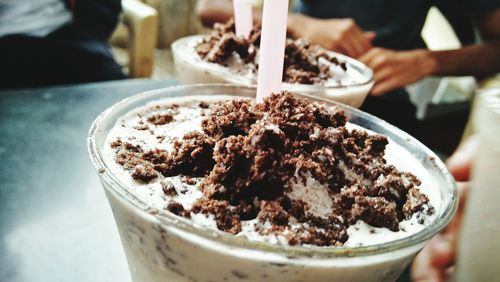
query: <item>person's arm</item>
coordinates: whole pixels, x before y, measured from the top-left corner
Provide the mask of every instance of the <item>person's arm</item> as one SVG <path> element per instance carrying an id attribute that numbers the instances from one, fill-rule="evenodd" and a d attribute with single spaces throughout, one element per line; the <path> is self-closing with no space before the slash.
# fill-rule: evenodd
<path id="1" fill-rule="evenodd" d="M 483 42 L 479 44 L 465 47 L 456 50 L 436 51 L 431 51 L 424 49 L 405 51 L 397 51 L 380 48 L 373 48 L 359 59 L 374 70 L 376 82 L 371 94 L 376 96 L 381 95 L 394 89 L 406 86 L 423 78 L 430 75 L 473 75 L 478 76 L 492 74 L 500 71 L 500 10 L 497 10 L 475 21 L 482 37 Z"/>
<path id="2" fill-rule="evenodd" d="M 439 51 L 432 52 L 432 59 L 436 61 L 436 68 L 432 74 L 443 75 L 488 75 L 496 72 L 500 72 L 500 8 L 494 12 L 486 16 L 479 19 L 475 19 L 474 21 L 480 33 L 483 43 L 462 48 L 457 50 Z"/>
<path id="3" fill-rule="evenodd" d="M 68 8 L 73 12 L 73 20 L 71 23 L 64 26 L 49 35 L 50 36 L 55 38 L 59 37 L 67 39 L 69 38 L 84 39 L 107 41 L 118 24 L 120 15 L 122 11 L 121 0 L 68 0 L 67 2 Z"/>
<path id="4" fill-rule="evenodd" d="M 363 54 L 372 48 L 371 42 L 376 35 L 372 32 L 365 32 L 357 25 L 355 21 L 349 18 L 341 19 L 318 19 L 299 14 L 291 13 L 288 19 L 288 33 L 295 38 L 304 38 L 327 49 L 335 51 L 356 58 Z"/>
<path id="5" fill-rule="evenodd" d="M 226 22 L 233 17 L 233 5 L 231 0 L 197 0 L 196 13 L 201 22 L 204 26 L 211 27 L 216 23 L 222 23 Z M 260 9 L 253 7 L 253 17 L 255 22 L 257 23 L 261 21 L 261 15 L 262 11 Z"/>
<path id="6" fill-rule="evenodd" d="M 221 22 L 225 22 L 229 20 L 233 15 L 233 8 L 231 0 L 197 0 L 196 11 L 197 16 L 200 20 L 204 26 L 211 27 L 216 23 Z"/>

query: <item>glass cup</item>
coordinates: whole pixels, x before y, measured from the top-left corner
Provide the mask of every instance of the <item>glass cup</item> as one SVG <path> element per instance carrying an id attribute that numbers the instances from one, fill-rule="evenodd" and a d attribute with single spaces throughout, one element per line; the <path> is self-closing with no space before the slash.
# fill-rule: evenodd
<path id="1" fill-rule="evenodd" d="M 500 164 L 500 87 L 479 91 L 476 101 L 477 102 L 475 126 L 478 130 L 479 142 L 472 169 L 472 177 L 465 207 L 464 216 L 458 246 L 455 281 L 497 281 L 500 276 L 500 269 L 498 265 L 500 258 L 500 245 L 497 240 L 500 232 L 500 222 L 498 218 L 500 211 L 498 200 L 500 196 L 500 176 L 499 172 Z"/>
<path id="2" fill-rule="evenodd" d="M 377 245 L 357 247 L 280 246 L 262 242 L 249 241 L 221 231 L 204 229 L 195 226 L 191 221 L 174 215 L 167 211 L 154 209 L 133 194 L 118 176 L 111 173 L 102 156 L 105 138 L 118 119 L 128 112 L 151 101 L 171 97 L 195 95 L 214 95 L 219 94 L 248 97 L 254 97 L 256 88 L 226 85 L 198 85 L 177 86 L 142 93 L 126 99 L 114 105 L 102 113 L 94 122 L 89 133 L 88 148 L 92 162 L 98 173 L 114 215 L 125 251 L 132 276 L 134 281 L 335 281 L 390 281 L 396 279 L 416 254 L 431 238 L 448 224 L 457 207 L 457 192 L 455 182 L 444 165 L 436 155 L 414 138 L 382 120 L 348 106 L 321 99 L 314 99 L 336 106 L 345 111 L 351 122 L 378 133 L 385 135 L 411 153 L 428 171 L 439 190 L 441 201 L 436 211 L 437 218 L 421 231 L 408 237 Z"/>
<path id="3" fill-rule="evenodd" d="M 248 69 L 243 67 L 235 71 L 231 71 L 226 67 L 213 63 L 209 63 L 202 60 L 195 50 L 195 46 L 203 40 L 204 35 L 195 35 L 186 37 L 179 39 L 172 44 L 172 50 L 175 66 L 179 80 L 184 84 L 211 83 L 228 83 L 247 86 L 256 86 L 257 77 L 253 72 Z M 342 61 L 346 62 L 348 69 L 352 69 L 355 73 L 359 74 L 359 81 L 351 84 L 339 86 L 327 86 L 300 84 L 283 83 L 283 90 L 287 90 L 310 97 L 320 97 L 330 99 L 356 108 L 360 107 L 371 89 L 374 83 L 373 71 L 362 63 L 347 56 L 337 53 L 325 50 L 326 52 Z"/>

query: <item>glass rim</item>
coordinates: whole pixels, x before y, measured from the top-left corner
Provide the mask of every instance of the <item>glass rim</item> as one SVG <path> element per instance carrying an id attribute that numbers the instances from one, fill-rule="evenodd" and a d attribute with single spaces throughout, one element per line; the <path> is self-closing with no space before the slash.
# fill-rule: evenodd
<path id="1" fill-rule="evenodd" d="M 169 228 L 174 228 L 203 238 L 234 247 L 286 255 L 291 258 L 304 257 L 313 257 L 317 259 L 322 259 L 342 257 L 361 257 L 405 249 L 426 241 L 443 229 L 451 220 L 458 206 L 458 195 L 456 183 L 444 164 L 437 155 L 409 134 L 378 118 L 352 107 L 324 98 L 315 98 L 314 100 L 330 104 L 354 114 L 358 117 L 373 120 L 389 131 L 394 131 L 401 135 L 404 139 L 423 150 L 443 176 L 447 186 L 451 193 L 450 198 L 446 205 L 442 208 L 442 212 L 427 226 L 415 234 L 388 242 L 374 245 L 349 247 L 291 246 L 252 241 L 218 230 L 213 230 L 195 225 L 192 221 L 175 215 L 165 210 L 159 210 L 150 206 L 129 191 L 124 183 L 115 175 L 111 173 L 104 161 L 95 137 L 101 130 L 100 126 L 111 114 L 127 104 L 142 102 L 139 106 L 143 105 L 152 98 L 162 99 L 180 96 L 171 96 L 166 94 L 189 89 L 194 90 L 198 89 L 202 91 L 210 88 L 220 88 L 223 95 L 223 89 L 230 89 L 255 93 L 255 87 L 239 86 L 227 84 L 194 84 L 173 86 L 144 92 L 131 96 L 116 103 L 101 113 L 95 120 L 90 128 L 87 143 L 88 150 L 92 163 L 100 178 L 109 186 L 111 191 L 123 200 L 131 204 L 137 209 L 154 217 L 163 225 Z M 311 99 L 311 96 L 301 96 Z"/>
<path id="2" fill-rule="evenodd" d="M 190 46 L 191 41 L 201 41 L 205 35 L 193 35 L 179 38 L 171 44 L 171 49 L 174 56 L 174 60 L 176 60 L 176 55 L 178 55 L 180 59 L 190 64 L 202 62 L 202 69 L 216 74 L 229 83 L 235 83 L 250 87 L 256 86 L 256 80 L 228 71 L 222 66 L 218 64 L 205 62 L 198 57 L 201 61 L 197 61 L 191 56 L 187 57 L 183 55 L 182 46 Z M 286 89 L 294 89 L 294 91 L 301 91 L 310 92 L 339 89 L 348 89 L 358 87 L 367 86 L 374 83 L 375 80 L 373 71 L 363 63 L 348 56 L 332 51 L 323 48 L 326 53 L 338 58 L 355 67 L 360 74 L 364 77 L 364 80 L 359 82 L 345 85 L 328 86 L 308 84 L 296 84 L 283 82 L 283 87 Z"/>

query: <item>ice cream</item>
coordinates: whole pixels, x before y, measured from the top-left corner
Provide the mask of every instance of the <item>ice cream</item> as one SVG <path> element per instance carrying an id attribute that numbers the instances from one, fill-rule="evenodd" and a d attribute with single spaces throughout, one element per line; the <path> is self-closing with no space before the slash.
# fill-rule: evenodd
<path id="1" fill-rule="evenodd" d="M 290 245 L 349 246 L 368 245 L 390 241 L 413 234 L 423 229 L 426 223 L 433 220 L 434 205 L 439 205 L 439 196 L 432 192 L 432 183 L 426 183 L 425 171 L 418 177 L 411 173 L 399 171 L 397 166 L 385 163 L 385 148 L 389 141 L 384 137 L 346 123 L 346 115 L 334 108 L 300 99 L 287 93 L 276 95 L 257 105 L 247 99 L 232 99 L 226 96 L 180 98 L 167 101 L 159 101 L 131 112 L 119 120 L 108 136 L 105 158 L 114 172 L 127 180 L 131 191 L 155 208 L 168 210 L 177 215 L 187 218 L 200 227 L 227 232 L 251 240 Z M 397 146 L 386 154 L 399 154 Z"/>
<path id="2" fill-rule="evenodd" d="M 345 60 L 336 56 L 317 45 L 312 44 L 302 39 L 298 39 L 294 40 L 289 38 L 286 42 L 285 55 L 285 61 L 283 75 L 283 81 L 287 83 L 296 84 L 310 84 L 334 87 L 353 85 L 365 82 L 366 78 L 361 75 L 358 71 L 350 67 Z M 204 37 L 202 41 L 197 43 L 194 49 L 196 53 L 202 60 L 206 62 L 220 65 L 239 75 L 246 76 L 250 79 L 255 79 L 258 67 L 258 60 L 261 31 L 259 26 L 254 27 L 248 39 L 236 36 L 234 32 L 234 23 L 231 21 L 225 24 L 215 24 L 213 32 L 209 35 Z"/>

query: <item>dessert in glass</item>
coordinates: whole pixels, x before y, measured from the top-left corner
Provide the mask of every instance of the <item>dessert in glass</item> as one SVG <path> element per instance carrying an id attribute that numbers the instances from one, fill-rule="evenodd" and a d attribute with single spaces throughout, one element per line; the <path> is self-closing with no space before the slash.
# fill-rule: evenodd
<path id="1" fill-rule="evenodd" d="M 231 21 L 225 24 L 216 24 L 213 32 L 208 35 L 198 35 L 182 38 L 172 43 L 172 49 L 175 65 L 179 80 L 185 84 L 208 83 L 229 83 L 248 86 L 256 85 L 257 78 L 260 37 L 260 26 L 255 26 L 248 38 L 237 37 L 234 31 L 234 23 Z M 302 39 L 287 39 L 283 78 L 283 89 L 307 96 L 327 98 L 358 108 L 362 103 L 372 87 L 374 82 L 372 70 L 360 62 L 347 56 L 324 49 L 317 45 L 311 44 Z"/>
<path id="2" fill-rule="evenodd" d="M 436 155 L 412 137 L 382 120 L 348 106 L 324 99 L 300 98 L 287 92 L 277 93 L 258 104 L 254 103 L 255 87 L 211 84 L 178 86 L 142 93 L 119 102 L 102 113 L 91 127 L 88 142 L 89 152 L 112 208 L 134 281 L 394 281 L 420 249 L 449 222 L 456 209 L 457 193 L 453 178 Z"/>

